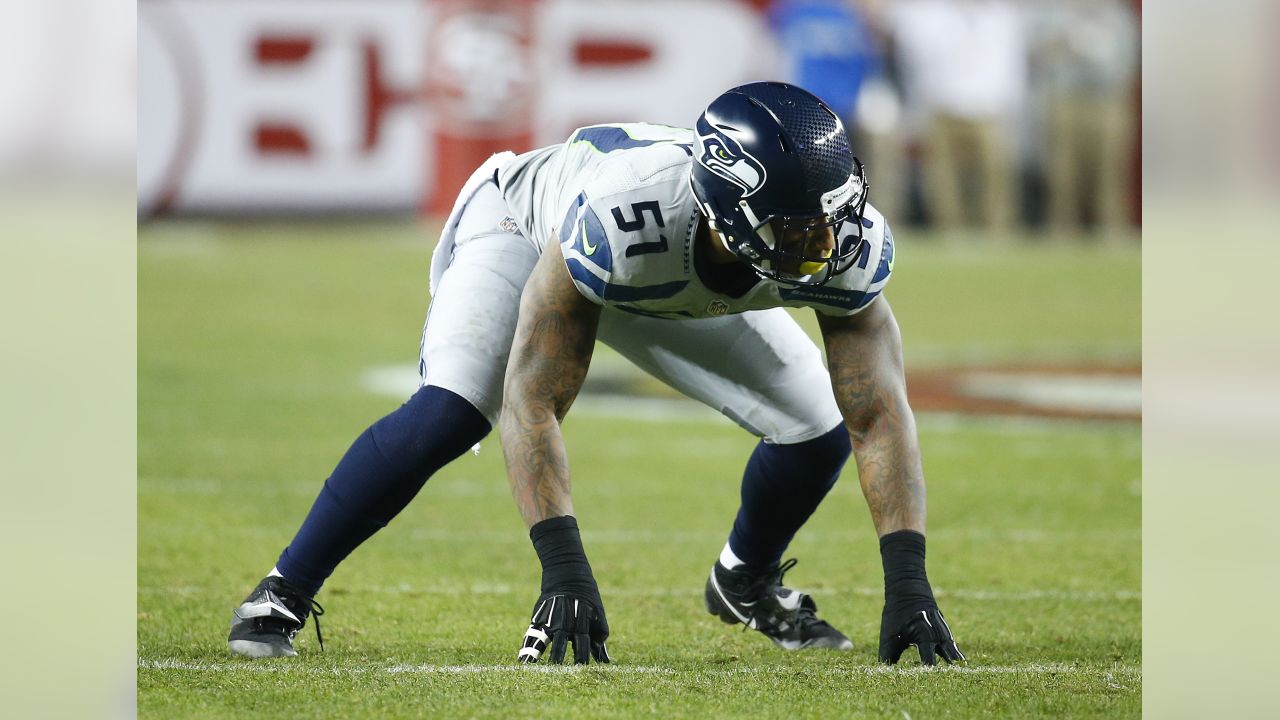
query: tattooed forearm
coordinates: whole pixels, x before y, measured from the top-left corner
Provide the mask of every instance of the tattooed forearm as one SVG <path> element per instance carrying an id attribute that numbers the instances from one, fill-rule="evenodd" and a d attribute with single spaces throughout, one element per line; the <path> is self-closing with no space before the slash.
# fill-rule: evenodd
<path id="1" fill-rule="evenodd" d="M 504 399 L 500 422 L 501 438 L 512 494 L 528 527 L 546 518 L 573 514 L 569 466 L 559 425 L 583 383 L 594 345 L 599 309 L 577 293 L 564 268 L 558 247 L 550 242 L 524 289 L 521 306 L 505 380 Z"/>
<path id="2" fill-rule="evenodd" d="M 853 318 L 818 318 L 824 337 L 833 389 L 848 428 L 855 454 L 861 486 L 879 536 L 905 529 L 925 533 L 926 491 L 914 418 L 907 401 L 898 326 L 884 297 Z"/>

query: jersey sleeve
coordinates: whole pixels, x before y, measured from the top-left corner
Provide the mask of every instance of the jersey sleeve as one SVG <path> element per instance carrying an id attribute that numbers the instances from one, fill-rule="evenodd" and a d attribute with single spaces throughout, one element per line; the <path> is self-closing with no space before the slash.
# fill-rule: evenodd
<path id="1" fill-rule="evenodd" d="M 558 232 L 558 238 L 565 265 L 576 287 L 588 300 L 601 305 L 605 304 L 606 290 L 613 271 L 613 255 L 608 233 L 586 195 L 583 191 L 570 203 Z"/>

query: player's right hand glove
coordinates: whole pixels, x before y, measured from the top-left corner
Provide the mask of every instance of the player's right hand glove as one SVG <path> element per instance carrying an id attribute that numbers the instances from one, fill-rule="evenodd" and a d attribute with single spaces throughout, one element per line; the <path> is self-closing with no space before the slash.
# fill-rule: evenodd
<path id="1" fill-rule="evenodd" d="M 530 536 L 543 568 L 541 594 L 535 606 L 518 655 L 518 661 L 525 663 L 537 663 L 549 645 L 551 662 L 560 664 L 564 660 L 567 643 L 573 643 L 575 664 L 587 664 L 593 658 L 598 662 L 609 663 L 610 659 L 605 644 L 609 629 L 599 591 L 583 548 L 576 520 L 573 516 L 560 516 L 541 521 L 531 528 Z"/>
<path id="2" fill-rule="evenodd" d="M 564 661 L 567 644 L 572 643 L 574 664 L 587 664 L 592 659 L 602 663 L 610 662 L 605 642 L 609 634 L 609 630 L 603 607 L 597 594 L 593 597 L 564 593 L 544 593 L 536 604 L 517 659 L 523 663 L 536 663 L 550 645 L 550 662 L 559 664 Z"/>
<path id="3" fill-rule="evenodd" d="M 918 649 L 922 664 L 933 666 L 939 654 L 949 663 L 967 659 L 956 644 L 950 629 L 937 606 L 925 569 L 925 540 L 924 535 L 907 529 L 883 535 L 880 542 L 885 574 L 885 601 L 882 617 L 879 657 L 882 662 L 896 664 L 905 650 L 914 645 Z"/>
<path id="4" fill-rule="evenodd" d="M 948 663 L 967 660 L 958 647 L 942 614 L 935 605 L 902 615 L 893 616 L 887 604 L 882 619 L 879 655 L 881 661 L 891 664 L 896 664 L 905 650 L 913 644 L 918 649 L 922 664 L 931 666 L 936 664 L 936 659 L 939 655 Z"/>

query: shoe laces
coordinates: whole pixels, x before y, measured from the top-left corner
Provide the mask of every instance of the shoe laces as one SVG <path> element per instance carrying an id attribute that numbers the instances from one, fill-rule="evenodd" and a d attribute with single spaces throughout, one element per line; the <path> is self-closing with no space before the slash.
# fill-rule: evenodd
<path id="1" fill-rule="evenodd" d="M 324 608 L 312 597 L 303 597 L 302 599 L 307 605 L 311 614 L 314 618 L 314 625 L 316 632 L 319 647 L 322 653 L 324 649 L 319 617 L 324 614 Z"/>
<path id="2" fill-rule="evenodd" d="M 784 562 L 775 568 L 767 570 L 744 586 L 742 593 L 742 597 L 753 597 L 768 593 L 774 588 L 782 585 L 785 574 L 797 564 L 797 560 L 793 558 Z"/>
<path id="3" fill-rule="evenodd" d="M 782 585 L 785 574 L 795 566 L 798 562 L 795 558 L 791 558 L 772 568 L 768 568 L 759 575 L 752 578 L 742 587 L 740 597 L 744 599 L 749 598 L 772 597 L 776 595 L 776 589 Z M 802 605 L 798 619 L 801 624 L 805 623 L 804 609 Z M 745 633 L 751 627 L 744 623 L 742 629 Z M 812 611 L 808 614 L 812 617 Z"/>
<path id="4" fill-rule="evenodd" d="M 290 608 L 295 611 L 304 610 L 302 621 L 305 625 L 306 615 L 314 616 L 314 625 L 320 650 L 324 651 L 323 640 L 319 619 L 325 612 L 323 607 L 310 595 L 303 592 L 295 585 L 280 577 L 276 591 Z"/>

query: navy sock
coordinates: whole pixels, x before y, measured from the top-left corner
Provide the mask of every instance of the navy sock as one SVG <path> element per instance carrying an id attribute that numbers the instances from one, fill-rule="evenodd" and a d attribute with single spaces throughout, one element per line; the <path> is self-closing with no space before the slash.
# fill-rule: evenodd
<path id="1" fill-rule="evenodd" d="M 749 566 L 764 567 L 777 563 L 797 531 L 808 519 L 834 485 L 852 450 L 846 427 L 842 423 L 826 434 L 805 442 L 783 445 L 760 442 L 751 456 L 744 474 L 741 492 L 742 501 L 729 540 L 730 547 L 735 555 Z"/>
<path id="2" fill-rule="evenodd" d="M 342 560 L 375 532 L 388 524 L 416 495 L 431 475 L 481 440 L 492 428 L 476 407 L 454 393 L 431 385 L 421 388 L 405 404 L 368 428 L 350 447 L 326 482 L 294 539 L 279 557 L 276 568 L 288 579 L 314 594 Z"/>

